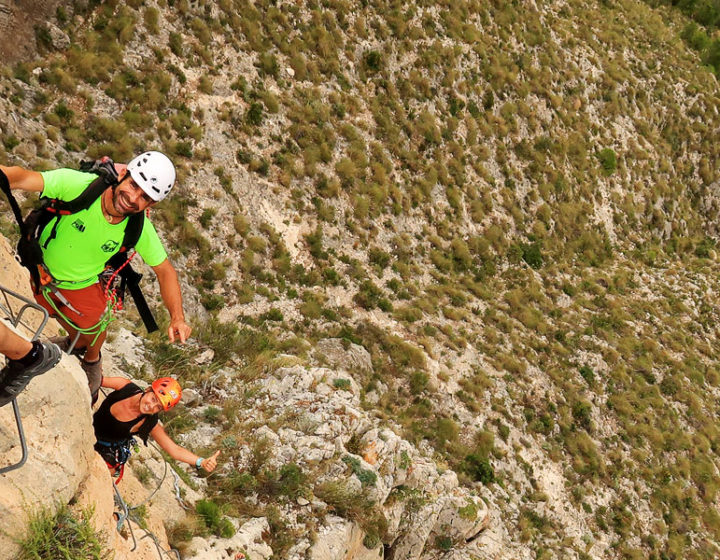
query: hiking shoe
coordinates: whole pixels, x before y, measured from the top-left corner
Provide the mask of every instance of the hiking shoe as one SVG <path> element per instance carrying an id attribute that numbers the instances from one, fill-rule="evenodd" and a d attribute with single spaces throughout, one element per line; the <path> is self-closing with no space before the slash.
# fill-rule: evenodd
<path id="1" fill-rule="evenodd" d="M 92 399 L 91 405 L 95 403 L 98 397 L 98 393 L 102 382 L 103 373 L 102 362 L 102 354 L 96 362 L 88 362 L 83 359 L 80 359 L 80 365 L 85 372 L 87 377 Z"/>
<path id="2" fill-rule="evenodd" d="M 68 353 L 72 340 L 70 336 L 55 336 L 49 338 L 50 342 L 54 343 L 60 348 L 63 353 Z M 86 348 L 78 348 L 77 346 L 72 349 L 72 355 L 79 357 L 83 356 L 86 352 Z"/>
<path id="3" fill-rule="evenodd" d="M 9 360 L 5 367 L 0 372 L 0 406 L 7 404 L 21 392 L 29 383 L 33 378 L 46 372 L 53 368 L 61 359 L 62 353 L 60 349 L 56 344 L 49 342 L 40 342 L 40 354 L 36 361 L 29 366 L 25 366 L 17 360 Z"/>

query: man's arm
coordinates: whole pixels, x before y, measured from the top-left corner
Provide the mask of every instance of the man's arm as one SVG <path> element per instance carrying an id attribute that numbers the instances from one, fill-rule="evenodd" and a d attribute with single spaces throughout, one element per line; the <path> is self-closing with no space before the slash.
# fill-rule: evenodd
<path id="1" fill-rule="evenodd" d="M 0 171 L 4 172 L 8 179 L 11 189 L 18 189 L 31 192 L 42 192 L 44 188 L 44 180 L 42 176 L 39 172 L 24 169 L 16 166 L 8 167 L 0 165 Z"/>
<path id="2" fill-rule="evenodd" d="M 171 342 L 175 342 L 176 338 L 183 343 L 189 338 L 192 329 L 185 321 L 184 313 L 182 305 L 182 298 L 177 274 L 174 268 L 168 259 L 156 266 L 152 267 L 157 276 L 163 301 L 170 314 L 170 326 L 168 330 L 168 335 Z"/>

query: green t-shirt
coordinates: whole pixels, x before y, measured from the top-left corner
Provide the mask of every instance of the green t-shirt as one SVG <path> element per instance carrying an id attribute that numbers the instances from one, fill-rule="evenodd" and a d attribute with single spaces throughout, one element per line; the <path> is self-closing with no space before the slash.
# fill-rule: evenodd
<path id="1" fill-rule="evenodd" d="M 44 261 L 53 277 L 58 281 L 58 287 L 65 289 L 80 289 L 91 285 L 98 281 L 98 276 L 104 269 L 106 261 L 121 248 L 127 220 L 114 225 L 107 222 L 102 212 L 100 196 L 89 208 L 60 218 L 56 232 L 56 238 L 50 241 L 43 253 Z M 96 179 L 97 175 L 69 169 L 59 169 L 41 173 L 44 180 L 43 197 L 69 201 L 81 194 L 90 183 Z M 145 217 L 142 232 L 135 248 L 138 253 L 149 266 L 157 266 L 167 258 L 167 254 L 150 220 Z M 54 220 L 50 221 L 41 234 L 40 241 L 41 247 L 50 234 Z"/>

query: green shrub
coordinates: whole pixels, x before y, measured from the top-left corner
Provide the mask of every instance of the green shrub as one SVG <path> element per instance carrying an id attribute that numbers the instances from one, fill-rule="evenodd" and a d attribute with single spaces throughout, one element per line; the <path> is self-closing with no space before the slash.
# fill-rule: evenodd
<path id="1" fill-rule="evenodd" d="M 252 102 L 247 110 L 245 120 L 250 124 L 254 126 L 258 126 L 262 124 L 263 118 L 263 105 L 258 102 Z"/>
<path id="2" fill-rule="evenodd" d="M 261 318 L 268 321 L 274 321 L 279 322 L 283 321 L 283 315 L 280 309 L 275 308 L 271 308 L 269 311 L 261 315 Z"/>
<path id="3" fill-rule="evenodd" d="M 235 534 L 235 530 L 230 520 L 222 515 L 220 506 L 211 500 L 199 500 L 196 504 L 196 511 L 210 531 L 217 536 L 224 538 L 229 538 Z"/>
<path id="4" fill-rule="evenodd" d="M 418 395 L 424 391 L 428 387 L 429 377 L 427 373 L 420 371 L 416 371 L 411 374 L 410 379 L 410 390 L 413 395 Z"/>
<path id="5" fill-rule="evenodd" d="M 377 480 L 377 476 L 375 472 L 371 470 L 362 468 L 360 460 L 351 456 L 347 455 L 341 459 L 345 463 L 350 466 L 353 472 L 364 486 L 375 486 Z"/>
<path id="6" fill-rule="evenodd" d="M 348 392 L 351 388 L 351 384 L 350 380 L 341 378 L 335 378 L 333 381 L 333 386 L 338 389 L 343 390 L 347 390 Z"/>
<path id="7" fill-rule="evenodd" d="M 435 540 L 435 544 L 436 548 L 444 552 L 450 551 L 453 547 L 453 541 L 450 537 L 446 536 L 437 536 Z"/>
<path id="8" fill-rule="evenodd" d="M 290 463 L 282 466 L 279 472 L 279 492 L 284 495 L 294 499 L 302 494 L 307 477 L 300 467 L 294 463 Z"/>
<path id="9" fill-rule="evenodd" d="M 368 256 L 370 263 L 378 266 L 381 270 L 387 268 L 391 259 L 391 255 L 385 252 L 377 247 L 371 247 L 368 252 Z"/>
<path id="10" fill-rule="evenodd" d="M 63 504 L 55 513 L 47 509 L 42 509 L 30 514 L 26 534 L 19 542 L 20 550 L 19 560 L 70 559 L 74 560 L 87 559 L 99 560 L 111 558 L 111 553 L 103 549 L 103 539 L 95 533 L 92 521 L 93 510 L 89 509 L 82 511 L 79 518 Z"/>
<path id="11" fill-rule="evenodd" d="M 179 57 L 183 57 L 183 40 L 182 36 L 178 33 L 174 32 L 170 32 L 169 37 L 169 46 L 172 53 Z"/>
<path id="12" fill-rule="evenodd" d="M 461 465 L 461 470 L 470 476 L 473 480 L 481 482 L 484 484 L 489 484 L 495 481 L 495 477 L 494 470 L 491 465 L 488 458 L 475 453 L 466 456 Z"/>
<path id="13" fill-rule="evenodd" d="M 530 244 L 525 244 L 521 245 L 522 255 L 522 259 L 532 268 L 537 269 L 541 268 L 543 261 L 543 257 L 540 248 L 540 244 L 537 242 Z"/>
<path id="14" fill-rule="evenodd" d="M 597 156 L 602 168 L 603 173 L 607 176 L 612 175 L 616 171 L 617 167 L 617 157 L 615 151 L 610 148 L 605 148 L 599 152 Z"/>
<path id="15" fill-rule="evenodd" d="M 358 294 L 357 292 L 353 298 L 354 302 L 365 309 L 370 310 L 377 307 L 386 312 L 392 311 L 392 305 L 384 296 L 384 292 L 370 280 L 365 280 L 360 284 Z"/>
<path id="16" fill-rule="evenodd" d="M 370 50 L 365 53 L 363 57 L 366 69 L 372 72 L 377 72 L 382 67 L 383 59 L 382 54 L 375 50 Z"/>
<path id="17" fill-rule="evenodd" d="M 273 77 L 277 77 L 279 70 L 279 65 L 276 57 L 273 53 L 265 52 L 260 54 L 259 58 L 255 65 L 258 69 L 258 73 L 262 76 L 268 75 Z"/>
<path id="18" fill-rule="evenodd" d="M 587 430 L 590 430 L 592 426 L 591 415 L 592 408 L 590 403 L 586 401 L 576 401 L 572 406 L 572 413 L 573 417 L 581 426 Z"/>
<path id="19" fill-rule="evenodd" d="M 595 376 L 593 371 L 590 367 L 586 366 L 582 366 L 578 369 L 580 374 L 587 383 L 588 385 L 592 385 L 594 382 Z"/>

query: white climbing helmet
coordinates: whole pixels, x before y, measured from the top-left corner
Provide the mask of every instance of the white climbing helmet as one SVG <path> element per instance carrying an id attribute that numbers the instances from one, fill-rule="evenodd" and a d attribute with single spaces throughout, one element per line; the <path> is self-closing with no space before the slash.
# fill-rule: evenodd
<path id="1" fill-rule="evenodd" d="M 149 196 L 156 202 L 160 201 L 168 195 L 174 184 L 176 177 L 175 167 L 171 161 L 165 154 L 155 151 L 148 151 L 133 158 L 128 164 L 127 169 L 135 183 Z"/>

